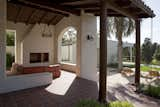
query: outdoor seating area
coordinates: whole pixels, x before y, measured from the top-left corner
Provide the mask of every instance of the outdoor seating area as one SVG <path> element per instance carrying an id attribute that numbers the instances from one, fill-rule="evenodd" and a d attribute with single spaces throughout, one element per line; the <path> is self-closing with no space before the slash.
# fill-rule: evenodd
<path id="1" fill-rule="evenodd" d="M 59 64 L 46 66 L 42 66 L 30 67 L 24 67 L 24 66 L 19 64 L 13 63 L 10 71 L 7 72 L 8 77 L 9 76 L 20 75 L 28 74 L 39 73 L 47 72 L 51 72 L 53 76 L 53 78 L 57 78 L 60 77 L 61 72 L 60 69 L 60 65 Z"/>
<path id="2" fill-rule="evenodd" d="M 158 97 L 152 97 L 152 93 L 150 95 L 139 92 L 140 90 L 140 86 L 145 82 L 150 85 L 148 80 L 154 84 L 156 84 L 154 79 L 156 78 L 156 83 L 160 78 L 160 72 L 150 71 L 146 73 L 141 72 L 141 21 L 145 18 L 152 18 L 156 16 L 152 9 L 141 0 L 44 0 L 0 0 L 0 107 L 78 107 L 75 105 L 82 100 L 95 100 L 102 105 L 114 101 L 124 102 L 135 107 L 159 107 L 160 103 L 159 97 L 160 95 L 159 91 L 157 91 L 160 87 L 154 87 L 152 91 L 159 94 Z M 130 60 L 133 61 L 134 69 L 127 67 L 123 68 L 122 52 L 123 48 L 123 37 L 134 34 L 135 45 L 126 42 L 130 48 Z M 154 62 L 158 63 L 159 53 L 155 52 L 152 56 L 155 56 Z M 112 36 L 119 41 L 108 41 L 111 36 Z M 109 65 L 116 65 L 118 68 L 109 68 Z M 147 46 L 143 45 L 144 51 Z M 150 87 L 146 91 L 150 92 Z M 126 53 L 128 56 L 128 52 L 126 49 Z M 156 66 L 156 70 L 160 69 Z"/>

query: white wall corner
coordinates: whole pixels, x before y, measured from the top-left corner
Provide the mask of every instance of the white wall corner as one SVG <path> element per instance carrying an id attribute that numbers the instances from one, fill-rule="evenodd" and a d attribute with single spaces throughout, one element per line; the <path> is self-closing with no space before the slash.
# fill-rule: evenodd
<path id="1" fill-rule="evenodd" d="M 81 69 L 80 73 L 80 77 L 90 80 L 95 81 L 97 81 L 98 78 L 97 73 L 97 17 L 92 15 L 86 14 L 82 14 L 81 19 L 81 62 L 80 69 Z M 87 40 L 87 35 L 89 35 L 93 36 L 93 40 Z"/>

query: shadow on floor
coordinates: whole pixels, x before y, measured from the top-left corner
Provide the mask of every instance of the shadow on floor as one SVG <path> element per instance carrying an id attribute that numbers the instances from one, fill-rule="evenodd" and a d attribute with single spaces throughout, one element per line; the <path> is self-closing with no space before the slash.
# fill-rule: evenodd
<path id="1" fill-rule="evenodd" d="M 87 80 L 79 78 L 76 78 L 73 82 L 69 89 L 68 90 L 65 95 L 58 95 L 51 93 L 45 90 L 47 86 L 24 90 L 10 93 L 0 95 L 0 107 L 74 107 L 77 102 L 82 99 L 97 99 L 98 89 L 97 84 L 98 83 Z"/>

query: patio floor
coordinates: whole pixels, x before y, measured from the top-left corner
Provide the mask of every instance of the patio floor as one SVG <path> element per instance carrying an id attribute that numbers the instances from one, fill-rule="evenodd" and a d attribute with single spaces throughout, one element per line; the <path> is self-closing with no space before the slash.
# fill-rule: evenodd
<path id="1" fill-rule="evenodd" d="M 75 104 L 81 99 L 97 99 L 98 97 L 98 87 L 96 82 L 94 82 L 80 78 L 77 78 L 74 74 L 62 71 L 62 74 L 60 78 L 53 80 L 52 84 L 48 86 L 41 87 L 29 89 L 24 90 L 0 95 L 0 107 L 50 107 L 75 107 Z M 155 99 L 134 93 L 134 87 L 128 84 L 129 82 L 130 81 L 126 78 L 117 73 L 113 73 L 108 76 L 108 96 L 110 97 L 106 98 L 110 101 L 117 100 L 126 100 L 132 102 L 135 106 L 136 107 L 160 107 L 157 105 L 160 105 L 160 101 Z"/>

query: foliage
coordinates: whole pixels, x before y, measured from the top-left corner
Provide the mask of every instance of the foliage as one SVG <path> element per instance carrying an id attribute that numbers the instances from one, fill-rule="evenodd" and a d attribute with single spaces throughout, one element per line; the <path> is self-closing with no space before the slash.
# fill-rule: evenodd
<path id="1" fill-rule="evenodd" d="M 145 38 L 145 40 L 142 46 L 142 60 L 145 61 L 146 64 L 150 64 L 152 60 L 152 57 L 154 53 L 152 53 L 153 49 L 152 51 L 152 43 L 150 39 L 149 38 Z"/>
<path id="2" fill-rule="evenodd" d="M 142 84 L 140 88 L 140 89 L 142 92 L 143 93 L 152 97 L 159 98 L 160 98 L 160 86 L 146 85 Z"/>
<path id="3" fill-rule="evenodd" d="M 64 34 L 62 38 L 62 43 L 63 47 L 65 45 L 71 45 L 76 43 L 76 39 L 77 31 L 73 28 L 71 28 L 67 30 Z"/>
<path id="4" fill-rule="evenodd" d="M 6 32 L 6 42 L 7 46 L 14 46 L 15 44 L 15 37 L 14 32 Z"/>
<path id="5" fill-rule="evenodd" d="M 111 34 L 115 35 L 118 41 L 118 66 L 119 72 L 122 68 L 122 49 L 123 51 L 122 47 L 122 43 L 123 45 L 122 40 L 123 37 L 127 37 L 133 32 L 135 28 L 135 24 L 134 20 L 130 19 L 131 18 L 116 17 L 112 17 L 108 19 L 108 27 L 107 27 L 109 30 L 110 36 Z"/>
<path id="6" fill-rule="evenodd" d="M 14 61 L 14 56 L 12 54 L 8 53 L 6 55 L 6 65 L 7 69 L 11 68 L 12 64 Z"/>
<path id="7" fill-rule="evenodd" d="M 141 71 L 142 71 L 146 72 L 154 70 L 155 71 L 160 71 L 160 68 L 153 67 L 145 66 L 141 66 Z"/>
<path id="8" fill-rule="evenodd" d="M 159 61 L 160 61 L 160 46 L 158 46 L 155 52 L 154 57 L 156 59 Z"/>
<path id="9" fill-rule="evenodd" d="M 78 107 L 133 107 L 133 105 L 125 101 L 123 102 L 118 101 L 112 102 L 108 104 L 102 104 L 96 101 L 92 100 L 82 100 L 75 106 Z"/>
<path id="10" fill-rule="evenodd" d="M 106 66 L 113 68 L 117 68 L 118 67 L 118 63 L 111 63 Z"/>
<path id="11" fill-rule="evenodd" d="M 160 61 L 159 61 L 155 59 L 153 60 L 152 61 L 152 65 L 160 65 Z"/>

